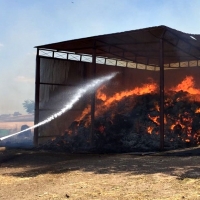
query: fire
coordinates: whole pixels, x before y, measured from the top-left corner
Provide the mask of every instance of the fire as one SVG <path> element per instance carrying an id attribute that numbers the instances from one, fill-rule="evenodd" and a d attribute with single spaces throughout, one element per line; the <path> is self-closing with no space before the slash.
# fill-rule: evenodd
<path id="1" fill-rule="evenodd" d="M 155 108 L 159 113 L 160 111 L 160 105 L 159 107 L 158 102 L 156 102 L 155 104 Z"/>
<path id="2" fill-rule="evenodd" d="M 171 130 L 173 130 L 175 126 L 180 125 L 180 126 L 182 129 L 186 127 L 182 124 L 181 124 L 179 120 L 174 123 L 176 124 L 171 125 L 170 129 L 171 127 Z"/>
<path id="3" fill-rule="evenodd" d="M 91 105 L 88 105 L 82 112 L 81 116 L 79 116 L 76 120 L 76 121 L 80 121 L 83 120 L 84 117 L 91 112 Z"/>
<path id="4" fill-rule="evenodd" d="M 151 83 L 149 84 L 144 84 L 143 86 L 139 87 L 135 87 L 134 89 L 125 91 L 119 92 L 110 97 L 109 97 L 101 90 L 105 89 L 105 86 L 103 86 L 98 89 L 96 93 L 96 97 L 97 99 L 102 101 L 103 102 L 96 106 L 96 108 L 95 115 L 99 115 L 99 113 L 108 109 L 109 109 L 112 103 L 117 102 L 123 99 L 123 98 L 135 95 L 141 95 L 154 92 L 157 88 L 157 84 L 155 83 Z M 81 120 L 87 115 L 90 114 L 91 110 L 91 106 L 89 104 L 83 111 L 81 115 L 76 120 L 80 121 Z M 158 108 L 159 110 L 159 105 Z"/>
<path id="5" fill-rule="evenodd" d="M 191 76 L 186 76 L 186 78 L 179 84 L 175 87 L 170 90 L 172 90 L 177 92 L 180 91 L 184 91 L 194 95 L 199 94 L 200 94 L 200 90 L 195 88 L 194 86 L 195 86 L 194 82 L 194 78 Z"/>
<path id="6" fill-rule="evenodd" d="M 107 95 L 101 91 L 105 88 L 105 85 L 104 85 L 98 89 L 96 94 L 96 98 L 100 100 L 105 101 L 107 99 Z"/>
<path id="7" fill-rule="evenodd" d="M 197 109 L 196 109 L 195 113 L 200 113 L 200 108 L 199 108 Z"/>
<path id="8" fill-rule="evenodd" d="M 132 90 L 127 91 L 123 91 L 115 94 L 115 95 L 109 98 L 106 98 L 105 102 L 104 100 L 104 105 L 107 106 L 111 105 L 114 101 L 119 101 L 125 97 L 128 97 L 134 95 L 141 95 L 154 92 L 157 88 L 157 84 L 156 83 L 152 83 L 150 84 L 146 84 L 141 87 L 137 87 Z M 103 98 L 99 95 L 96 96 L 98 96 L 102 99 Z"/>
<path id="9" fill-rule="evenodd" d="M 149 118 L 158 125 L 160 125 L 160 122 L 158 121 L 160 117 L 159 116 L 151 117 L 149 114 L 148 116 Z"/>
<path id="10" fill-rule="evenodd" d="M 151 126 L 147 127 L 147 132 L 150 134 L 152 134 L 153 127 L 149 127 Z"/>
<path id="11" fill-rule="evenodd" d="M 108 111 L 109 118 L 108 119 L 112 121 L 115 117 L 116 113 L 122 114 L 129 110 L 134 109 L 135 105 L 130 104 L 139 98 L 138 102 L 142 101 L 140 103 L 138 111 L 136 106 L 136 111 L 134 117 L 138 118 L 137 124 L 135 119 L 131 119 L 135 128 L 135 132 L 141 132 L 140 128 L 136 128 L 142 126 L 147 126 L 143 129 L 146 133 L 150 134 L 154 133 L 159 134 L 160 119 L 160 115 L 159 94 L 155 92 L 157 92 L 158 87 L 156 83 L 152 82 L 151 83 L 136 87 L 130 90 L 121 91 L 109 96 L 109 93 L 106 93 L 107 89 L 105 86 L 99 88 L 96 93 L 95 117 L 97 118 L 103 116 Z M 194 106 L 190 108 L 191 97 L 200 95 L 200 89 L 195 88 L 194 78 L 191 76 L 186 76 L 181 83 L 170 89 L 172 93 L 165 92 L 164 109 L 165 110 L 164 117 L 165 131 L 173 135 L 170 141 L 175 141 L 175 134 L 179 138 L 188 143 L 196 141 L 199 145 L 200 133 L 197 133 L 198 129 L 194 131 L 193 128 L 194 125 L 193 120 L 195 113 L 200 113 L 200 109 L 199 104 L 194 104 Z M 91 105 L 88 105 L 83 111 L 81 115 L 77 120 L 78 121 L 85 120 L 85 126 L 89 126 L 90 122 Z M 95 130 L 99 131 L 100 133 L 104 134 L 108 131 L 107 127 L 107 122 L 105 123 L 103 118 L 102 124 L 96 127 Z M 141 124 L 144 123 L 140 121 L 140 113 L 145 115 L 142 119 L 148 119 L 147 124 Z M 144 98 L 142 95 L 150 94 L 153 93 L 151 97 L 151 95 Z M 148 104 L 148 106 L 143 106 L 144 104 Z M 119 104 L 120 100 L 123 104 Z M 155 102 L 153 99 L 150 98 L 155 98 Z M 146 109 L 148 111 L 145 113 Z M 183 91 L 184 93 L 179 92 Z"/>

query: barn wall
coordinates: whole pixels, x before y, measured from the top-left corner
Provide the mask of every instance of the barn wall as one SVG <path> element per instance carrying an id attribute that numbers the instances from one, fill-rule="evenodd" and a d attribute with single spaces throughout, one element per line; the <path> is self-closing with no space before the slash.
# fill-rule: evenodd
<path id="1" fill-rule="evenodd" d="M 87 76 L 87 70 L 85 64 L 80 62 L 72 61 L 61 60 L 55 59 L 41 58 L 40 67 L 40 82 L 43 83 L 58 84 L 56 85 L 40 84 L 40 96 L 39 109 L 40 107 L 39 116 L 39 122 L 58 112 L 63 108 L 70 99 L 73 94 L 73 90 L 78 88 L 85 80 Z M 47 139 L 46 136 L 52 136 L 59 135 L 63 134 L 68 127 L 71 122 L 70 119 L 74 119 L 78 113 L 82 110 L 84 100 L 75 105 L 70 111 L 64 114 L 60 117 L 43 126 L 39 127 L 39 143 Z"/>

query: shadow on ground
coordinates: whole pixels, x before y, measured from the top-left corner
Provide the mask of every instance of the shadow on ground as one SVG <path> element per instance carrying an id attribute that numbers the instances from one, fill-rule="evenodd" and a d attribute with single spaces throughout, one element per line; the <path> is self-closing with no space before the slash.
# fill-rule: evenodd
<path id="1" fill-rule="evenodd" d="M 155 153 L 147 153 L 149 154 L 141 153 L 113 154 L 71 154 L 61 153 L 42 151 L 38 151 L 14 149 L 0 151 L 0 174 L 2 175 L 24 177 L 34 177 L 43 174 L 53 174 L 66 173 L 77 170 L 102 174 L 113 174 L 122 173 L 140 175 L 161 173 L 168 175 L 175 176 L 179 179 L 191 178 L 195 179 L 200 178 L 200 169 L 199 165 L 200 161 L 200 147 L 196 148 L 187 149 Z"/>

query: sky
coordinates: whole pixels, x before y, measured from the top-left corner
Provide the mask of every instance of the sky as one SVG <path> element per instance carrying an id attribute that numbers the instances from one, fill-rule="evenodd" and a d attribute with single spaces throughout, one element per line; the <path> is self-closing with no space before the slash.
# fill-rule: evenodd
<path id="1" fill-rule="evenodd" d="M 19 112 L 25 114 L 26 112 L 22 105 L 25 100 L 34 100 L 35 88 L 35 64 L 36 50 L 35 46 L 51 43 L 87 37 L 104 34 L 119 32 L 161 25 L 165 25 L 170 27 L 187 33 L 200 34 L 200 0 L 36 0 L 32 1 L 26 0 L 0 0 L 0 114 L 11 114 L 15 112 Z"/>

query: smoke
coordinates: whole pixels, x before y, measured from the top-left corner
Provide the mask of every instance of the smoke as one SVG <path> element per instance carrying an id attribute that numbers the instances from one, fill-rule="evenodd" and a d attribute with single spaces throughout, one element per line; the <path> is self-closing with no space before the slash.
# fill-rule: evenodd
<path id="1" fill-rule="evenodd" d="M 4 140 L 8 138 L 19 134 L 35 128 L 45 124 L 51 121 L 60 116 L 67 111 L 72 108 L 75 103 L 79 101 L 82 96 L 88 92 L 90 92 L 98 87 L 103 83 L 110 80 L 111 79 L 119 72 L 116 72 L 109 75 L 97 78 L 97 79 L 92 80 L 88 83 L 84 85 L 76 91 L 74 96 L 72 96 L 71 101 L 66 104 L 64 108 L 63 108 L 58 112 L 54 114 L 46 119 L 33 126 L 16 133 L 6 136 L 0 138 L 0 141 Z"/>

